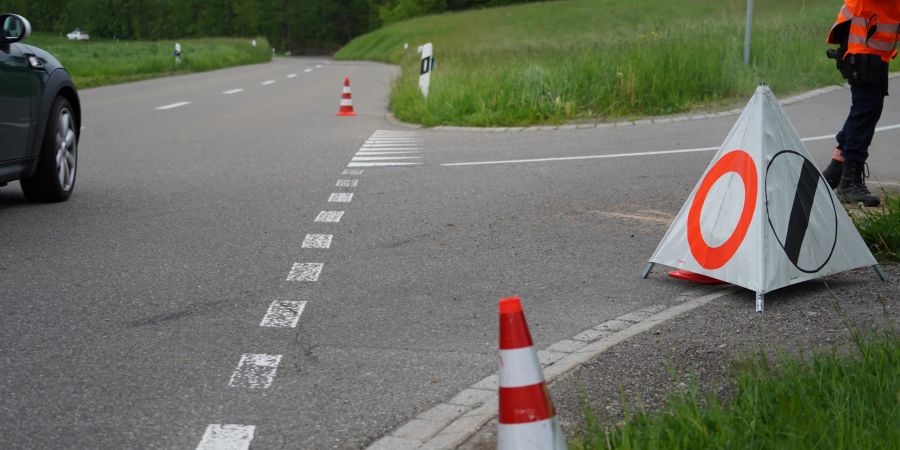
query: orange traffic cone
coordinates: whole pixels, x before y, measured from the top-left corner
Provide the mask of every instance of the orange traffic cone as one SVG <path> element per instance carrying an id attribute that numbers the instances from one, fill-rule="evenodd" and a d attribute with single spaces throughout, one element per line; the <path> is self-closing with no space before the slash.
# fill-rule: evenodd
<path id="1" fill-rule="evenodd" d="M 713 285 L 717 285 L 726 284 L 723 281 L 700 274 L 681 269 L 668 272 L 668 275 L 671 277 L 704 284 Z"/>
<path id="2" fill-rule="evenodd" d="M 498 434 L 498 450 L 565 450 L 566 446 L 563 434 L 556 418 L 555 409 L 545 385 L 541 368 L 527 325 L 519 298 L 506 298 L 499 301 L 500 333 L 500 354 Z"/>
<path id="3" fill-rule="evenodd" d="M 342 96 L 340 104 L 340 108 L 336 116 L 357 116 L 353 108 L 351 91 L 349 78 L 345 76 L 344 82 Z"/>

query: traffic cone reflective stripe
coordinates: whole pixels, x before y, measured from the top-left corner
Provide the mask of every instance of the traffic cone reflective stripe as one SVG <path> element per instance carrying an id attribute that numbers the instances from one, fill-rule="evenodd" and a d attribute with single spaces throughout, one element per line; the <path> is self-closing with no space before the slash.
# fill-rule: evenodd
<path id="1" fill-rule="evenodd" d="M 566 450 L 565 439 L 555 415 L 555 409 L 546 387 L 540 365 L 520 302 L 519 298 L 508 298 L 500 301 L 499 307 L 500 317 L 500 326 L 498 444 L 498 450 Z"/>
<path id="2" fill-rule="evenodd" d="M 352 97 L 349 78 L 345 76 L 339 112 L 336 114 L 339 116 L 354 116 L 356 115 L 353 108 L 352 101 Z"/>

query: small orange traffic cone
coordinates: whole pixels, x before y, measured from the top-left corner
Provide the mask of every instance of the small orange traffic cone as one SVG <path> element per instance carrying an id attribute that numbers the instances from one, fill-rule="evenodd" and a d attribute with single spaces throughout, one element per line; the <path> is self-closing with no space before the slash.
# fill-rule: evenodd
<path id="1" fill-rule="evenodd" d="M 357 116 L 353 108 L 351 91 L 349 78 L 345 76 L 343 87 L 342 96 L 340 104 L 340 108 L 336 116 Z"/>
<path id="2" fill-rule="evenodd" d="M 498 450 L 566 450 L 566 444 L 559 424 L 556 418 L 555 408 L 545 385 L 541 368 L 527 325 L 519 298 L 506 298 L 499 301 L 500 329 L 498 443 Z"/>
<path id="3" fill-rule="evenodd" d="M 700 274 L 681 269 L 668 272 L 668 275 L 673 278 L 681 279 L 698 283 L 712 285 L 717 285 L 726 284 L 723 281 Z"/>

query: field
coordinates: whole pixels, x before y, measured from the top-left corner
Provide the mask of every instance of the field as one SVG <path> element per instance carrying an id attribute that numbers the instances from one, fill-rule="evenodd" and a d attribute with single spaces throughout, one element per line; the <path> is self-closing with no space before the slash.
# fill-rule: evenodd
<path id="1" fill-rule="evenodd" d="M 842 81 L 831 60 L 825 59 L 825 36 L 835 18 L 840 4 L 832 0 L 756 0 L 751 65 L 742 65 L 746 0 L 683 0 L 676 2 L 661 0 L 572 0 L 522 5 L 425 17 L 392 25 L 355 39 L 334 56 L 338 59 L 365 59 L 402 64 L 403 72 L 391 94 L 391 110 L 402 120 L 430 125 L 504 126 L 603 120 L 679 113 L 698 108 L 713 108 L 745 102 L 759 81 L 767 81 L 778 96 Z M 417 88 L 418 58 L 414 49 L 425 42 L 434 42 L 436 65 L 432 75 L 431 96 L 424 102 Z M 403 43 L 408 42 L 410 49 L 404 53 Z"/>
<path id="2" fill-rule="evenodd" d="M 89 41 L 70 41 L 63 37 L 47 34 L 37 33 L 23 43 L 36 45 L 48 51 L 58 58 L 70 73 L 79 89 L 171 75 L 205 71 L 240 65 L 267 62 L 271 60 L 271 52 L 268 42 L 263 38 L 257 38 L 257 47 L 252 47 L 250 38 L 207 38 L 178 40 L 182 47 L 182 62 L 176 67 L 173 52 L 175 41 L 118 41 L 102 39 L 93 39 Z"/>

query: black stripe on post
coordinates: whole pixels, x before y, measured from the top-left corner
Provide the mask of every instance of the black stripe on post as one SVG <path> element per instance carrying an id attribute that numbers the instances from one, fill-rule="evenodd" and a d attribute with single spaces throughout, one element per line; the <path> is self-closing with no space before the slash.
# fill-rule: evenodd
<path id="1" fill-rule="evenodd" d="M 816 167 L 808 160 L 804 159 L 804 163 L 800 175 L 790 216 L 784 248 L 788 257 L 792 263 L 796 265 L 799 258 L 802 244 L 809 224 L 809 220 L 817 188 L 820 181 L 820 175 Z"/>

